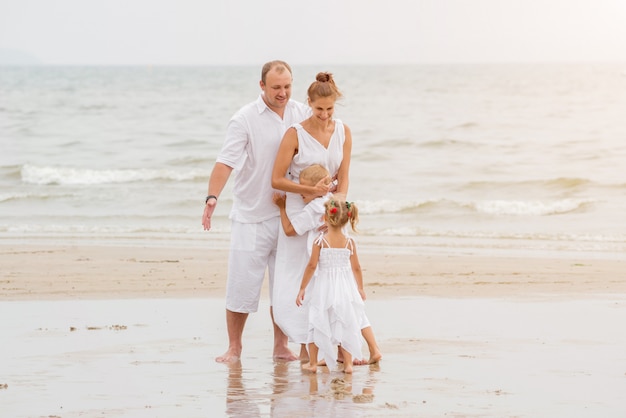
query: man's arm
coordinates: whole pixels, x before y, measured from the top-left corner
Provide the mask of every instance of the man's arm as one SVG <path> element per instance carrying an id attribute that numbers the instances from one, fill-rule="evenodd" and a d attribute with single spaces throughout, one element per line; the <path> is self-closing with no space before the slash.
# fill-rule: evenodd
<path id="1" fill-rule="evenodd" d="M 213 168 L 208 184 L 208 189 L 207 196 L 215 196 L 215 198 L 207 199 L 204 210 L 202 220 L 202 224 L 205 230 L 210 230 L 211 226 L 211 218 L 217 203 L 217 199 L 220 195 L 228 180 L 233 168 L 222 163 L 216 162 Z"/>

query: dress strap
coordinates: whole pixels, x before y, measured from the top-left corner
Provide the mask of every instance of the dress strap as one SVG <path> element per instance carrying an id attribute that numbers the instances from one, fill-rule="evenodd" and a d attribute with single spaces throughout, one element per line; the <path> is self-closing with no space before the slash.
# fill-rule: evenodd
<path id="1" fill-rule="evenodd" d="M 330 246 L 325 237 L 324 233 L 322 233 L 315 239 L 314 243 L 319 246 L 329 248 Z"/>
<path id="2" fill-rule="evenodd" d="M 353 238 L 347 237 L 346 241 L 346 245 L 345 248 L 349 250 L 351 255 L 354 254 L 354 244 L 352 239 Z"/>

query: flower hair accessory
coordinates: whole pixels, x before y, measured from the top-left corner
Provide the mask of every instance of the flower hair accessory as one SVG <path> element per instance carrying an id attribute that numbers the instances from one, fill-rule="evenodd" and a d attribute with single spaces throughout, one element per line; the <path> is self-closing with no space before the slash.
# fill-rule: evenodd
<path id="1" fill-rule="evenodd" d="M 352 215 L 351 208 L 352 205 L 351 202 L 346 201 L 346 206 L 348 210 L 347 215 L 349 219 Z"/>
<path id="2" fill-rule="evenodd" d="M 331 214 L 335 214 L 337 211 L 337 205 L 335 201 L 333 200 L 331 200 L 330 205 L 332 206 L 329 211 Z"/>

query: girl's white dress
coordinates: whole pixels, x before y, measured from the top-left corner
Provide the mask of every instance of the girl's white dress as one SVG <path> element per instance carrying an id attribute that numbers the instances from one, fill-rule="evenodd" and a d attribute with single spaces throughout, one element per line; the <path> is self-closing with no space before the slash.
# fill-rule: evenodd
<path id="1" fill-rule="evenodd" d="M 289 237 L 284 232 L 281 226 L 279 231 L 271 299 L 274 321 L 288 337 L 291 342 L 303 344 L 307 343 L 307 334 L 308 312 L 304 306 L 298 307 L 295 302 L 300 286 L 302 276 L 311 252 L 311 248 L 307 239 L 307 234 Z M 305 130 L 299 123 L 292 126 L 296 129 L 298 140 L 298 152 L 293 158 L 289 168 L 288 177 L 298 184 L 300 172 L 305 168 L 313 164 L 320 164 L 326 168 L 332 176 L 336 174 L 343 160 L 343 148 L 345 140 L 345 129 L 343 124 L 339 119 L 335 119 L 335 130 L 326 148 Z M 301 196 L 296 193 L 287 193 L 286 210 L 288 216 L 291 220 L 303 212 L 305 205 Z"/>
<path id="2" fill-rule="evenodd" d="M 364 303 L 359 293 L 351 266 L 350 259 L 353 249 L 353 242 L 351 238 L 347 238 L 345 248 L 331 248 L 322 234 L 314 243 L 321 247 L 316 277 L 313 286 L 309 286 L 308 291 L 305 295 L 305 303 L 309 308 L 309 342 L 315 343 L 329 368 L 336 368 L 337 345 L 340 345 L 355 358 L 361 358 L 361 350 L 363 343 L 363 339 L 361 335 L 361 325 L 365 316 Z"/>

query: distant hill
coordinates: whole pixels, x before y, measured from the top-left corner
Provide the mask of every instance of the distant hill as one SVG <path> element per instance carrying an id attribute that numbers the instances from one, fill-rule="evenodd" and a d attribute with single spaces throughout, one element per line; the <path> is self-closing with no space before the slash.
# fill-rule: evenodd
<path id="1" fill-rule="evenodd" d="M 23 51 L 10 49 L 0 49 L 0 66 L 6 66 L 41 65 L 43 64 L 41 60 L 35 56 Z"/>

